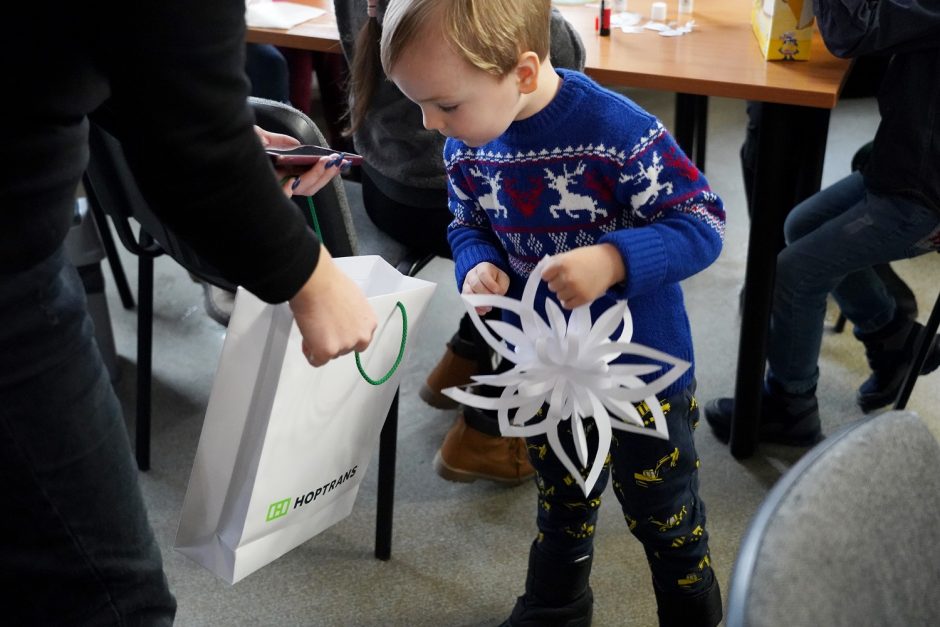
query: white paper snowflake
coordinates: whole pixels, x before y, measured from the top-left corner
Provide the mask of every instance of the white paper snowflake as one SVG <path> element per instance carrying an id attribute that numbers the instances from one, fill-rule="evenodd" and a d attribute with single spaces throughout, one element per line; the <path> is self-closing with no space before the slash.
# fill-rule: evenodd
<path id="1" fill-rule="evenodd" d="M 501 434 L 508 437 L 526 437 L 546 433 L 553 451 L 585 493 L 589 494 L 602 470 L 611 443 L 612 429 L 669 439 L 665 416 L 655 395 L 675 381 L 690 367 L 689 363 L 657 350 L 631 342 L 633 327 L 627 301 L 620 301 L 605 311 L 592 323 L 589 304 L 573 309 L 567 321 L 560 307 L 551 298 L 545 301 L 546 321 L 534 310 L 534 302 L 547 256 L 531 272 L 520 300 L 494 295 L 466 295 L 462 297 L 476 327 L 491 347 L 515 366 L 503 374 L 473 376 L 477 383 L 504 388 L 499 398 L 484 397 L 457 387 L 446 388 L 443 393 L 464 405 L 497 411 Z M 600 438 L 587 477 L 583 478 L 578 468 L 587 468 L 589 454 L 583 421 L 584 417 L 593 417 Z M 499 320 L 483 320 L 475 311 L 476 307 L 503 308 L 519 316 L 521 328 Z M 560 422 L 570 419 L 578 466 L 569 458 L 561 444 L 559 433 Z M 610 364 L 622 354 L 633 354 L 665 363 L 666 367 L 649 364 Z M 646 402 L 655 420 L 655 429 L 645 428 L 634 403 Z M 662 375 L 647 383 L 638 377 L 662 370 Z M 549 405 L 548 416 L 533 422 L 545 402 Z M 620 337 L 614 342 L 610 338 L 622 321 L 623 327 Z"/>

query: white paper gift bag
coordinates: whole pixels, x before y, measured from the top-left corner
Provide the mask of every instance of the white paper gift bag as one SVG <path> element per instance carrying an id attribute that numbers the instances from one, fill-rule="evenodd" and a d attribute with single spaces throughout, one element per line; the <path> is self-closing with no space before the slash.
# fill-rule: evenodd
<path id="1" fill-rule="evenodd" d="M 413 341 L 415 327 L 434 290 L 434 283 L 402 275 L 379 256 L 358 256 L 334 260 L 365 292 L 379 322 L 370 347 L 356 359 L 353 353 L 333 360 L 319 368 L 310 367 L 300 350 L 301 336 L 287 304 L 270 305 L 239 289 L 215 377 L 183 507 L 175 547 L 229 583 L 236 582 L 346 517 L 351 511 L 399 381 L 401 367 L 379 386 L 365 380 L 363 373 L 375 382 L 388 373 Z"/>

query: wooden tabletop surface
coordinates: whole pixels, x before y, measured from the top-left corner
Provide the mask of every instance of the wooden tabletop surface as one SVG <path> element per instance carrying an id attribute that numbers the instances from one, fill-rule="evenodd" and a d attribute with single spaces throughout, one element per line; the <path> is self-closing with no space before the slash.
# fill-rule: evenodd
<path id="1" fill-rule="evenodd" d="M 652 31 L 629 35 L 615 28 L 609 37 L 600 37 L 594 30 L 597 5 L 560 5 L 559 8 L 581 35 L 587 55 L 585 72 L 602 84 L 615 85 L 824 108 L 834 108 L 851 62 L 831 56 L 819 36 L 815 32 L 810 61 L 805 62 L 765 61 L 750 26 L 751 0 L 695 0 L 693 18 L 695 23 L 694 32 L 678 37 L 663 37 Z M 292 0 L 297 2 L 326 9 L 328 14 L 286 30 L 248 28 L 248 42 L 336 53 L 340 51 L 331 0 Z M 647 16 L 652 0 L 628 0 L 628 9 Z M 668 20 L 676 20 L 676 2 L 670 1 Z"/>

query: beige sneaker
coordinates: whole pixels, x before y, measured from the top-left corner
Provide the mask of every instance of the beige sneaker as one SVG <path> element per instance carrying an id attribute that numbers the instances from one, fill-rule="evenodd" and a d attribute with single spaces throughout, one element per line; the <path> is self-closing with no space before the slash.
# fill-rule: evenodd
<path id="1" fill-rule="evenodd" d="M 468 426 L 462 414 L 459 414 L 456 421 L 445 437 L 441 447 L 434 458 L 435 471 L 443 478 L 450 481 L 469 483 L 481 479 L 514 485 L 523 483 L 535 475 L 535 470 L 530 464 L 524 439 L 490 436 Z"/>

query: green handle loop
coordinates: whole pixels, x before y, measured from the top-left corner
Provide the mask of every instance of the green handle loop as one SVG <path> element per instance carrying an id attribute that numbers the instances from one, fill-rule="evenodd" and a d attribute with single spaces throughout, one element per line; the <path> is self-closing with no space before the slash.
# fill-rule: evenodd
<path id="1" fill-rule="evenodd" d="M 395 372 L 401 363 L 404 355 L 407 338 L 407 331 L 408 323 L 406 309 L 400 301 L 395 304 L 401 313 L 403 326 L 402 337 L 398 355 L 390 370 L 383 376 L 376 380 L 372 379 L 365 371 L 361 363 L 359 352 L 355 352 L 355 360 L 358 371 L 365 381 L 372 385 L 377 386 L 386 382 Z M 307 202 L 315 232 L 322 243 L 323 240 L 313 200 L 311 196 L 307 196 Z"/>
<path id="2" fill-rule="evenodd" d="M 374 380 L 368 376 L 364 370 L 360 360 L 360 352 L 355 352 L 355 360 L 358 371 L 365 381 L 372 385 L 378 386 L 386 382 L 395 372 L 401 363 L 404 355 L 407 338 L 407 326 L 408 326 L 406 309 L 400 301 L 395 304 L 401 313 L 403 328 L 401 342 L 398 355 L 394 363 L 386 374 L 378 380 Z"/>

